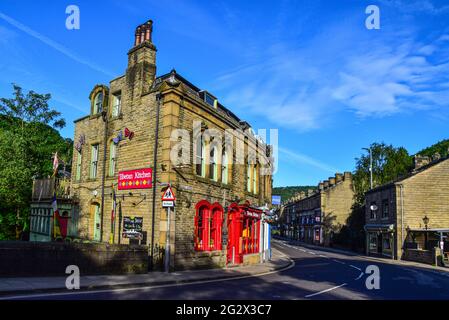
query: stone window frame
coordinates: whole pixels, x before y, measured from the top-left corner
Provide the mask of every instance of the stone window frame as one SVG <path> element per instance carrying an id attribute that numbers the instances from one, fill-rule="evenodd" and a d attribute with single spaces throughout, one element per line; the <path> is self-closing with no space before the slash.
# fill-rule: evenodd
<path id="1" fill-rule="evenodd" d="M 110 117 L 113 118 L 119 118 L 122 114 L 122 91 L 120 90 L 118 90 L 112 93 L 111 106 L 111 112 Z M 121 97 L 119 98 L 119 102 L 120 103 L 116 104 L 117 97 Z"/>
<path id="2" fill-rule="evenodd" d="M 101 112 L 107 111 L 108 109 L 109 89 L 106 85 L 96 85 L 91 92 L 89 96 L 89 98 L 91 102 L 91 117 L 97 117 L 103 113 Z M 102 109 L 98 111 L 97 102 L 97 98 L 101 93 L 102 95 L 102 99 L 101 103 Z"/>
<path id="3" fill-rule="evenodd" d="M 117 173 L 117 167 L 118 149 L 118 145 L 115 144 L 113 140 L 114 139 L 110 139 L 109 144 L 109 151 L 108 170 L 108 177 L 115 177 Z M 114 157 L 112 157 L 112 152 L 114 149 Z"/>

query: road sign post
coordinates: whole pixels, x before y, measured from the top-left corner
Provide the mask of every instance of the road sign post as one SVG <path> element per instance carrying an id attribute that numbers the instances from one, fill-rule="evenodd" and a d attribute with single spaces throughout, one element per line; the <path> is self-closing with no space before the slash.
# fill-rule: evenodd
<path id="1" fill-rule="evenodd" d="M 162 198 L 162 206 L 167 209 L 167 223 L 166 234 L 165 257 L 164 262 L 165 268 L 165 272 L 170 272 L 170 243 L 171 221 L 171 210 L 175 205 L 176 198 L 172 190 L 170 185 L 168 185 L 168 187 L 164 194 Z"/>

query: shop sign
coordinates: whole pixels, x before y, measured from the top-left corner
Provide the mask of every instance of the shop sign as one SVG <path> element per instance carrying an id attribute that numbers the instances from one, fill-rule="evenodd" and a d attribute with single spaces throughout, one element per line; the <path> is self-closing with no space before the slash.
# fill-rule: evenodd
<path id="1" fill-rule="evenodd" d="M 144 189 L 148 189 L 152 188 L 152 168 L 141 169 L 128 171 L 123 171 L 119 172 L 118 181 L 118 190 Z"/>
<path id="2" fill-rule="evenodd" d="M 245 211 L 244 215 L 250 217 L 259 218 L 259 220 L 261 215 L 260 214 L 255 212 Z"/>
<path id="3" fill-rule="evenodd" d="M 134 239 L 142 240 L 143 238 L 142 230 L 143 228 L 143 218 L 141 217 L 124 217 L 123 222 L 123 232 L 122 234 L 123 238 Z"/>

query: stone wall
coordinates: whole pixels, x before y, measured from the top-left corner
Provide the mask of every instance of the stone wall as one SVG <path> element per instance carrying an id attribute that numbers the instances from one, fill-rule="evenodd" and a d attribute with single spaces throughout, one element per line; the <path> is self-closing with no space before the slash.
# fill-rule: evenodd
<path id="1" fill-rule="evenodd" d="M 407 249 L 406 249 L 404 252 L 403 256 L 403 260 L 412 261 L 421 263 L 430 264 L 432 265 L 435 264 L 435 252 L 432 250 Z"/>
<path id="2" fill-rule="evenodd" d="M 81 275 L 108 274 L 148 273 L 148 247 L 144 246 L 113 245 L 103 244 L 51 243 L 29 242 L 0 242 L 0 276 L 65 276 L 66 267 L 70 265 L 75 265 L 79 267 Z"/>

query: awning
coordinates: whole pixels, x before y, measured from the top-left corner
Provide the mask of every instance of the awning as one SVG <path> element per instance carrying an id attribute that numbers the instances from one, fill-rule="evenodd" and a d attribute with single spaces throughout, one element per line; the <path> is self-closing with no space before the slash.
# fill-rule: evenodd
<path id="1" fill-rule="evenodd" d="M 368 224 L 364 226 L 365 231 L 370 232 L 390 232 L 388 233 L 394 232 L 394 224 Z"/>
<path id="2" fill-rule="evenodd" d="M 421 228 L 423 229 L 407 229 L 408 231 L 413 232 L 430 232 L 445 233 L 449 233 L 449 229 L 447 228 L 439 228 L 427 229 Z"/>

